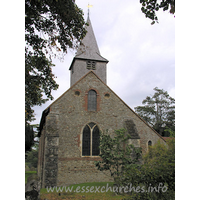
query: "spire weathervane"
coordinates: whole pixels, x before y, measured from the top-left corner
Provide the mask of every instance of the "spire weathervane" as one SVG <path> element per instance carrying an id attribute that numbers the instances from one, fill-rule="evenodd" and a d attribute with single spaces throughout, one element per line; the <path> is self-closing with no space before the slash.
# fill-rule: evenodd
<path id="1" fill-rule="evenodd" d="M 93 5 L 90 5 L 89 2 L 87 8 L 88 6 L 88 19 L 89 17 L 89 8 L 93 7 Z"/>

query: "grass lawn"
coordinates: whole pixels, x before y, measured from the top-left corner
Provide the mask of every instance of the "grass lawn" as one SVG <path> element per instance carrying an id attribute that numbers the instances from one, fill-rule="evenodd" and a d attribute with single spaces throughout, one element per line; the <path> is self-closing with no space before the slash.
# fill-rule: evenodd
<path id="1" fill-rule="evenodd" d="M 117 195 L 113 192 L 111 192 L 109 188 L 106 193 L 106 188 L 110 187 L 113 189 L 113 183 L 109 182 L 110 183 L 104 182 L 96 182 L 92 183 L 85 183 L 73 185 L 68 186 L 64 187 L 57 187 L 57 192 L 55 187 L 54 190 L 55 191 L 49 191 L 48 193 L 47 189 L 41 189 L 40 193 L 40 197 L 41 199 L 56 200 L 62 200 L 77 199 L 96 200 L 101 200 L 124 199 L 129 196 L 121 195 Z M 65 188 L 67 189 L 68 188 L 70 190 L 66 191 L 65 192 Z M 62 189 L 63 188 L 63 191 L 61 191 Z M 108 183 L 108 187 L 107 186 Z"/>
<path id="2" fill-rule="evenodd" d="M 27 183 L 27 179 L 30 175 L 38 173 L 35 171 L 26 171 L 25 174 L 25 183 Z"/>

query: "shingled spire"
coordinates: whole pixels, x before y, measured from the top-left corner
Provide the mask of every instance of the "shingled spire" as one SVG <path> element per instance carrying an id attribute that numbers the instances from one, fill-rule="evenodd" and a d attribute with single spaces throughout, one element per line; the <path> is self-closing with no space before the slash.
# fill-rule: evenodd
<path id="1" fill-rule="evenodd" d="M 92 26 L 89 16 L 88 15 L 87 24 L 90 26 L 87 26 L 87 33 L 83 40 L 82 41 L 80 47 L 78 48 L 77 55 L 74 57 L 79 58 L 95 60 L 104 61 L 108 61 L 100 55 L 100 52 L 97 43 Z"/>
<path id="2" fill-rule="evenodd" d="M 108 63 L 108 60 L 104 58 L 100 55 L 100 52 L 97 43 L 92 26 L 89 15 L 88 13 L 88 17 L 87 22 L 88 26 L 86 28 L 87 32 L 85 37 L 83 39 L 72 62 L 69 70 L 71 70 L 71 86 L 87 73 L 88 73 L 88 70 L 93 70 L 106 84 L 106 63 Z"/>

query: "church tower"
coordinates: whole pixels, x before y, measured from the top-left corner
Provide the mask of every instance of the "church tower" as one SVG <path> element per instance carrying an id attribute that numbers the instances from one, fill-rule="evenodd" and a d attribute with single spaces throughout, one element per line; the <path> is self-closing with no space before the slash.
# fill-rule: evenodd
<path id="1" fill-rule="evenodd" d="M 73 60 L 69 69 L 71 71 L 70 74 L 70 87 L 73 85 L 91 70 L 105 83 L 106 83 L 106 65 L 108 62 L 108 60 L 104 58 L 100 55 L 100 52 L 97 43 L 92 26 L 90 19 L 88 14 L 87 24 L 89 25 L 86 28 L 87 32 L 86 35 L 81 42 L 81 43 L 77 51 L 76 55 L 73 59 Z"/>

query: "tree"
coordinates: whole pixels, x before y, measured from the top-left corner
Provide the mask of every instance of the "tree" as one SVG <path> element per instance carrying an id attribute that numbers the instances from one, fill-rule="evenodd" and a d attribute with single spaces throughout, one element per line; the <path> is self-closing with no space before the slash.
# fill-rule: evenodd
<path id="1" fill-rule="evenodd" d="M 32 151 L 34 145 L 34 149 L 35 148 L 39 145 L 38 132 L 38 124 L 32 125 L 31 125 L 27 123 L 25 125 L 25 153 L 29 153 L 27 152 Z"/>
<path id="2" fill-rule="evenodd" d="M 175 138 L 169 138 L 167 141 L 167 146 L 159 142 L 150 148 L 148 153 L 144 156 L 144 167 L 146 171 L 150 171 L 153 170 L 154 172 L 154 180 L 151 180 L 152 184 L 159 184 L 159 182 L 166 183 L 167 183 L 168 187 L 168 189 L 173 190 L 175 190 Z M 149 181 L 150 183 L 150 178 Z"/>
<path id="3" fill-rule="evenodd" d="M 25 151 L 30 150 L 34 142 L 33 131 L 29 123 L 34 120 L 34 113 L 33 106 L 41 105 L 47 101 L 53 99 L 52 91 L 58 89 L 58 85 L 55 80 L 55 76 L 52 72 L 52 67 L 55 66 L 52 62 L 52 57 L 58 56 L 61 60 L 67 52 L 68 48 L 76 48 L 86 33 L 84 18 L 83 17 L 83 13 L 72 0 L 25 0 L 25 128 L 26 144 Z"/>
<path id="4" fill-rule="evenodd" d="M 38 160 L 38 144 L 35 144 L 33 148 L 32 146 L 32 150 L 26 153 L 26 157 L 25 161 L 29 168 L 37 168 Z"/>
<path id="5" fill-rule="evenodd" d="M 123 179 L 124 170 L 128 165 L 135 164 L 139 163 L 139 159 L 141 158 L 141 149 L 139 148 L 134 148 L 134 146 L 130 144 L 128 144 L 128 140 L 130 139 L 130 135 L 128 133 L 127 134 L 125 129 L 120 129 L 115 131 L 115 135 L 113 139 L 109 134 L 101 133 L 100 136 L 100 152 L 101 152 L 99 156 L 103 159 L 100 161 L 95 162 L 96 165 L 100 171 L 109 170 L 111 175 L 114 179 L 115 183 L 119 186 Z"/>
<path id="6" fill-rule="evenodd" d="M 158 18 L 155 12 L 158 11 L 160 10 L 158 9 L 163 9 L 163 11 L 169 10 L 170 13 L 173 14 L 175 13 L 175 0 L 140 0 L 141 5 L 142 3 L 142 7 L 141 9 L 143 13 L 144 13 L 146 17 L 151 19 L 152 21 L 152 26 L 156 21 L 158 24 Z"/>
<path id="7" fill-rule="evenodd" d="M 164 136 L 169 136 L 169 131 L 167 131 L 167 128 L 173 130 L 171 131 L 175 131 L 175 99 L 169 96 L 168 92 L 163 90 L 156 87 L 157 88 L 154 88 L 155 93 L 152 97 L 148 96 L 141 103 L 145 105 L 143 106 L 139 106 L 135 107 L 135 112 L 139 115 L 150 125 L 161 135 Z"/>
<path id="8" fill-rule="evenodd" d="M 54 65 L 52 62 L 52 56 L 59 56 L 64 57 L 68 48 L 76 48 L 78 44 L 86 34 L 85 24 L 82 10 L 79 9 L 73 0 L 26 0 L 25 3 L 25 122 L 28 123 L 34 119 L 34 111 L 32 107 L 36 105 L 40 105 L 53 98 L 52 94 L 52 90 L 56 90 L 58 88 L 58 84 L 56 83 L 54 74 L 52 72 L 52 68 Z"/>

